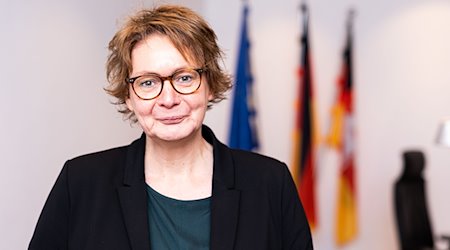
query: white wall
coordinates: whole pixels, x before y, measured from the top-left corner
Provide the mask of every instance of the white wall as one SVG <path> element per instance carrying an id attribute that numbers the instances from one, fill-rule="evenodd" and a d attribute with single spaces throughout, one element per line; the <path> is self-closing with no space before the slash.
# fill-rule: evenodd
<path id="1" fill-rule="evenodd" d="M 50 190 L 65 160 L 86 153 L 126 144 L 140 135 L 140 131 L 122 120 L 102 88 L 106 86 L 105 73 L 105 62 L 107 54 L 107 45 L 120 23 L 131 11 L 149 3 L 140 1 L 74 0 L 61 1 L 55 0 L 29 1 L 25 0 L 13 1 L 0 0 L 0 79 L 0 112 L 2 116 L 0 126 L 0 170 L 1 174 L 0 191 L 0 249 L 26 249 L 41 209 Z M 188 1 L 189 5 L 201 11 L 201 1 Z"/>
<path id="2" fill-rule="evenodd" d="M 428 183 L 430 210 L 436 233 L 450 233 L 450 202 L 445 195 L 450 189 L 446 180 L 450 180 L 450 150 L 437 147 L 433 142 L 440 118 L 450 115 L 450 30 L 450 3 L 446 1 L 318 1 L 308 1 L 311 12 L 311 36 L 317 104 L 320 125 L 323 135 L 330 121 L 329 110 L 333 102 L 336 80 L 340 68 L 347 10 L 351 7 L 356 8 L 355 31 L 355 77 L 357 144 L 357 172 L 360 225 L 360 233 L 357 240 L 342 248 L 335 247 L 333 239 L 336 184 L 338 157 L 335 152 L 323 148 L 320 152 L 319 181 L 319 228 L 314 237 L 316 249 L 398 249 L 392 202 L 392 185 L 401 171 L 401 152 L 406 149 L 415 148 L 424 150 L 427 158 L 426 176 Z M 299 60 L 298 40 L 300 31 L 298 1 L 287 0 L 283 1 L 251 1 L 251 31 L 254 75 L 256 79 L 256 89 L 259 99 L 260 131 L 263 147 L 262 152 L 290 163 L 290 135 L 293 123 L 293 104 L 296 87 L 295 71 Z M 228 64 L 230 69 L 234 71 L 237 45 L 236 31 L 239 25 L 241 2 L 207 1 L 207 15 L 218 32 L 225 49 L 230 52 Z M 226 129 L 218 124 L 227 124 L 229 115 L 209 117 L 208 122 L 213 123 L 221 137 L 226 139 Z M 223 113 L 228 114 L 229 104 L 222 103 L 226 106 Z"/>
<path id="3" fill-rule="evenodd" d="M 311 38 L 318 113 L 322 132 L 326 129 L 329 119 L 329 109 L 333 101 L 335 82 L 341 63 L 340 56 L 344 40 L 344 23 L 348 7 L 353 6 L 358 10 L 355 22 L 355 75 L 358 137 L 357 142 L 357 157 L 360 224 L 360 234 L 357 240 L 343 249 L 398 249 L 392 206 L 392 183 L 401 171 L 401 151 L 407 148 L 422 148 L 427 155 L 428 199 L 436 232 L 450 234 L 450 203 L 445 195 L 450 189 L 447 181 L 450 177 L 450 152 L 433 144 L 438 122 L 444 116 L 450 116 L 450 31 L 450 2 L 431 0 L 327 1 L 308 1 L 311 12 Z M 152 5 L 152 1 L 38 1 L 12 1 L 0 0 L 0 75 L 2 80 L 0 93 L 2 121 L 0 125 L 0 149 L 2 180 L 0 184 L 0 249 L 25 249 L 45 199 L 64 161 L 77 155 L 127 143 L 141 132 L 122 121 L 102 89 L 105 84 L 104 63 L 107 55 L 106 46 L 121 20 L 132 10 L 144 5 Z M 290 162 L 290 135 L 293 123 L 293 102 L 297 85 L 295 72 L 299 58 L 298 40 L 300 31 L 299 1 L 289 0 L 282 1 L 250 0 L 251 10 L 250 16 L 253 68 L 256 84 L 262 152 L 286 162 Z M 190 1 L 167 1 L 187 4 L 203 14 L 216 31 L 221 45 L 227 54 L 226 67 L 234 73 L 235 67 L 242 1 L 194 0 Z M 337 157 L 334 152 L 324 149 L 321 153 L 319 175 L 319 228 L 314 237 L 316 249 L 338 249 L 333 242 L 333 228 Z M 216 132 L 218 137 L 226 141 L 230 103 L 226 100 L 207 113 L 206 121 Z"/>

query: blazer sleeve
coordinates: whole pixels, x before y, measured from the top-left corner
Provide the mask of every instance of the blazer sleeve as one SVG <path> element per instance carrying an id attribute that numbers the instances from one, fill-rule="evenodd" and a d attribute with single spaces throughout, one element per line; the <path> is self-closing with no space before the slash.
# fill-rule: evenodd
<path id="1" fill-rule="evenodd" d="M 39 218 L 28 249 L 31 250 L 63 250 L 68 248 L 68 233 L 70 200 L 68 186 L 68 167 L 66 162 L 55 183 L 49 195 Z"/>
<path id="2" fill-rule="evenodd" d="M 282 219 L 283 241 L 282 239 L 283 249 L 302 250 L 312 250 L 313 248 L 312 240 L 309 225 L 295 185 L 289 170 L 285 164 L 285 168 L 284 171 L 282 193 Z"/>

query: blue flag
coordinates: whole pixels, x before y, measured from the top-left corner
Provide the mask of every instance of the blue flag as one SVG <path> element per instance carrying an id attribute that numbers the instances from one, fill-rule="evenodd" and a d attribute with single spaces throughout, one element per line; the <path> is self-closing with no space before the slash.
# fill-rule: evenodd
<path id="1" fill-rule="evenodd" d="M 256 113 L 253 105 L 252 90 L 252 84 L 253 80 L 250 68 L 250 59 L 249 52 L 250 44 L 248 36 L 247 23 L 247 19 L 249 10 L 247 5 L 244 6 L 243 15 L 238 62 L 237 66 L 236 79 L 234 86 L 233 95 L 234 96 L 232 110 L 231 130 L 229 136 L 229 147 L 247 150 L 254 150 L 259 147 L 255 125 L 255 119 Z"/>

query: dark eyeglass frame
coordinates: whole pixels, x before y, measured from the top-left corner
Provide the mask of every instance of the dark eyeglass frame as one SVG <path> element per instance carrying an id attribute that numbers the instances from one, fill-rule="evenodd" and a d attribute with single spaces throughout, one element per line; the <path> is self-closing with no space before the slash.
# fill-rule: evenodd
<path id="1" fill-rule="evenodd" d="M 156 98 L 161 94 L 164 87 L 164 84 L 166 80 L 168 80 L 174 90 L 178 93 L 183 95 L 187 95 L 191 94 L 195 92 L 200 88 L 202 81 L 202 75 L 205 71 L 205 69 L 203 68 L 199 68 L 195 69 L 191 68 L 184 68 L 176 71 L 171 75 L 169 76 L 164 77 L 157 74 L 156 73 L 146 74 L 130 78 L 125 79 L 127 83 L 131 84 L 133 91 L 136 95 L 139 98 L 143 100 L 151 100 Z M 161 83 L 161 87 L 159 92 L 158 93 L 158 94 L 151 98 L 144 98 L 139 95 L 135 89 L 134 84 L 135 81 L 139 78 L 147 75 L 151 75 L 156 77 L 160 79 Z M 174 85 L 172 81 L 174 76 L 186 70 L 191 70 L 196 71 L 199 75 L 200 78 L 198 87 L 193 90 L 193 91 L 186 93 L 180 92 Z"/>

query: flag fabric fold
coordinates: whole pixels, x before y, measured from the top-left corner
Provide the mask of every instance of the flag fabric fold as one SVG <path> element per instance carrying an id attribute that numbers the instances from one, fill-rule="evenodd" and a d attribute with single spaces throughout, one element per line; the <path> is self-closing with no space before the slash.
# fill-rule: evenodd
<path id="1" fill-rule="evenodd" d="M 347 29 L 347 39 L 344 50 L 343 57 L 343 63 L 340 76 L 338 80 L 338 88 L 336 102 L 332 110 L 332 121 L 329 134 L 327 138 L 327 144 L 335 148 L 339 151 L 341 158 L 341 165 L 339 170 L 336 214 L 335 235 L 337 245 L 343 245 L 349 242 L 355 238 L 357 234 L 357 212 L 355 175 L 354 152 L 354 119 L 353 96 L 352 59 L 352 42 L 351 21 L 350 19 Z"/>
<path id="2" fill-rule="evenodd" d="M 243 10 L 243 15 L 240 39 L 238 63 L 237 62 L 236 80 L 233 89 L 233 96 L 231 126 L 229 137 L 229 147 L 247 150 L 256 150 L 259 146 L 255 121 L 256 114 L 252 89 L 253 81 L 250 64 L 250 43 L 248 33 L 248 18 L 249 8 L 245 3 Z"/>
<path id="3" fill-rule="evenodd" d="M 295 107 L 296 113 L 295 126 L 293 136 L 293 159 L 292 172 L 297 188 L 300 197 L 310 226 L 313 231 L 317 224 L 316 202 L 315 187 L 316 186 L 315 179 L 317 137 L 318 133 L 315 122 L 314 101 L 314 96 L 311 65 L 308 31 L 308 14 L 305 7 L 303 7 L 304 21 L 304 27 L 301 39 L 301 58 L 300 67 L 298 72 L 299 80 L 299 89 L 298 96 Z"/>

